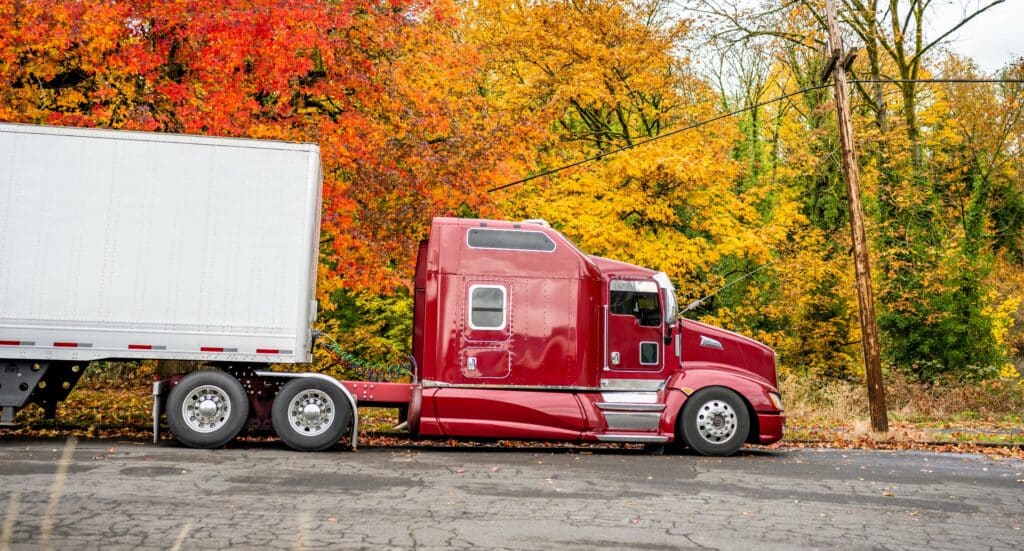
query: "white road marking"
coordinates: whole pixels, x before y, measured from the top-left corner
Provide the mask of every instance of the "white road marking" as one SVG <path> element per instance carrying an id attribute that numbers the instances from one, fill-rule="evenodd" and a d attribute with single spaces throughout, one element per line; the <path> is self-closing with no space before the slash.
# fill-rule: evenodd
<path id="1" fill-rule="evenodd" d="M 312 513 L 308 510 L 303 510 L 297 517 L 297 537 L 293 548 L 296 551 L 305 551 L 307 548 L 307 542 L 309 531 L 309 526 L 311 522 Z"/>
<path id="2" fill-rule="evenodd" d="M 63 492 L 68 470 L 71 463 L 74 451 L 77 445 L 77 437 L 71 436 L 66 443 L 56 470 L 48 504 L 40 529 L 40 547 L 51 548 L 50 540 L 51 534 L 55 521 L 55 517 Z"/>
<path id="3" fill-rule="evenodd" d="M 174 544 L 171 548 L 171 551 L 180 551 L 186 538 L 192 527 L 192 523 L 188 523 L 183 526 L 176 539 Z"/>
<path id="4" fill-rule="evenodd" d="M 0 551 L 9 551 L 14 527 L 18 513 L 20 497 L 20 492 L 15 492 L 9 495 L 9 500 L 2 527 L 0 530 Z"/>

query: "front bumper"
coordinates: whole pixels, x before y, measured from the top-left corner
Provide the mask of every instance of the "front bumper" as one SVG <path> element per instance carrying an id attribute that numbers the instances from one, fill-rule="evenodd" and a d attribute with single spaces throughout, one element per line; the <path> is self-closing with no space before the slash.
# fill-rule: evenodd
<path id="1" fill-rule="evenodd" d="M 777 442 L 782 439 L 785 420 L 785 416 L 779 413 L 757 413 L 759 433 L 757 443 L 764 445 L 771 444 Z"/>

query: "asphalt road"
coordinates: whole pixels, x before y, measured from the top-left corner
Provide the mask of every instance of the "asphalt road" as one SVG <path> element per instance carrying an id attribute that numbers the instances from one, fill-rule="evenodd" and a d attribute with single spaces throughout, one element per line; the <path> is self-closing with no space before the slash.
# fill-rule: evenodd
<path id="1" fill-rule="evenodd" d="M 137 442 L 0 439 L 0 549 L 55 547 L 59 549 L 228 547 L 269 549 L 474 547 L 527 549 L 662 548 L 878 548 L 971 549 L 1024 547 L 1024 461 L 994 461 L 981 456 L 911 452 L 808 450 L 750 451 L 733 458 L 704 458 L 687 455 L 652 456 L 633 450 L 510 450 L 376 448 L 300 455 L 272 444 L 252 444 L 224 450 L 205 451 Z"/>

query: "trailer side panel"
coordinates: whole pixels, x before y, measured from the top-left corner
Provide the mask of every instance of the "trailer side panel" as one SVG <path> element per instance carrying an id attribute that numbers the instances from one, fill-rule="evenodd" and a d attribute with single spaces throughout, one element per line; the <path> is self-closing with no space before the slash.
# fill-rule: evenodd
<path id="1" fill-rule="evenodd" d="M 272 362 L 310 362 L 309 327 L 315 312 L 313 293 L 319 224 L 320 178 L 319 149 L 315 145 L 174 135 L 0 124 L 0 358 L 83 360 L 107 358 L 148 358 Z"/>

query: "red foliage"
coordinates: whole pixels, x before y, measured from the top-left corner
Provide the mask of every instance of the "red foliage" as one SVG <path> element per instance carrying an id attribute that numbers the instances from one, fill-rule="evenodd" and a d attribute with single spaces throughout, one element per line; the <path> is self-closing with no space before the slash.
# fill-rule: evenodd
<path id="1" fill-rule="evenodd" d="M 402 283 L 409 276 L 416 240 L 425 233 L 431 215 L 487 212 L 486 187 L 508 179 L 507 151 L 515 141 L 515 125 L 498 119 L 477 86 L 482 63 L 473 48 L 460 42 L 453 31 L 455 7 L 443 1 L 283 0 L 0 0 L 0 120 L 59 125 L 89 126 L 317 142 L 322 147 L 325 181 L 323 231 L 334 240 L 326 261 L 347 286 L 386 290 Z"/>

